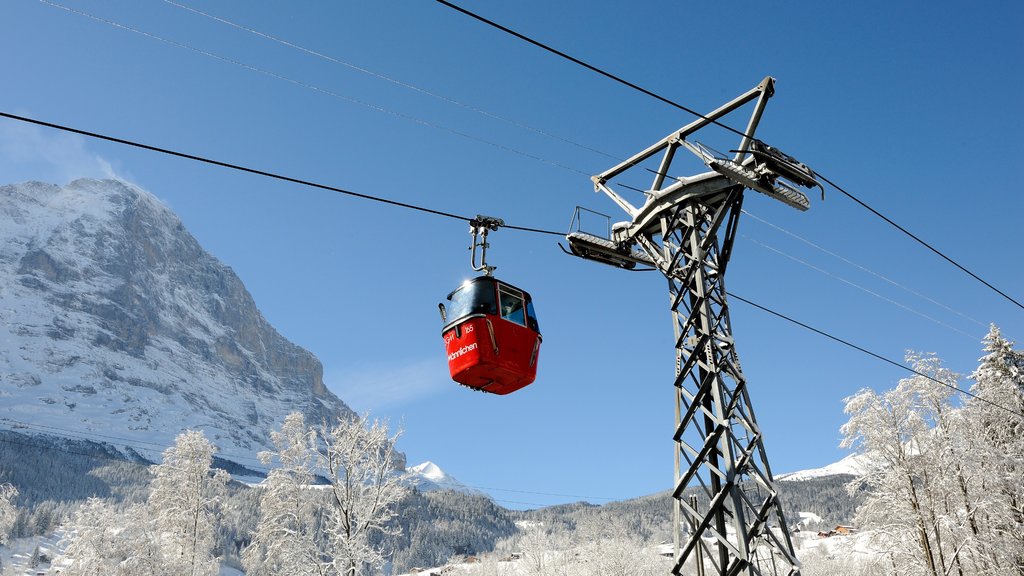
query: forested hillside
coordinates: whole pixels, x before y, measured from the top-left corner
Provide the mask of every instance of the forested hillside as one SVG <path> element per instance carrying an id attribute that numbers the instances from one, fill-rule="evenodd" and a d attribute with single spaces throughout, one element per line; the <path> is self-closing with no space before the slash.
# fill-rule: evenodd
<path id="1" fill-rule="evenodd" d="M 671 499 L 668 492 L 604 505 L 578 503 L 525 511 L 507 510 L 484 496 L 454 491 L 409 491 L 397 505 L 399 513 L 394 522 L 402 531 L 385 543 L 394 554 L 392 560 L 395 571 L 445 564 L 451 557 L 481 555 L 493 550 L 497 544 L 518 534 L 523 526 L 542 525 L 553 532 L 570 532 L 585 524 L 619 525 L 642 541 L 652 543 L 671 541 Z M 0 483 L 12 483 L 20 492 L 16 499 L 17 515 L 11 534 L 14 538 L 46 534 L 70 520 L 73 512 L 89 497 L 106 498 L 122 510 L 146 500 L 153 477 L 151 466 L 136 456 L 132 459 L 110 446 L 84 441 L 75 441 L 5 432 L 0 438 Z M 261 489 L 235 482 L 230 484 L 218 511 L 215 551 L 226 565 L 241 568 L 241 551 L 250 543 L 260 512 Z M 798 521 L 797 511 L 811 512 L 823 518 L 822 527 L 850 521 L 857 501 L 848 495 L 844 486 L 851 477 L 832 476 L 797 482 L 778 482 L 793 525 Z"/>

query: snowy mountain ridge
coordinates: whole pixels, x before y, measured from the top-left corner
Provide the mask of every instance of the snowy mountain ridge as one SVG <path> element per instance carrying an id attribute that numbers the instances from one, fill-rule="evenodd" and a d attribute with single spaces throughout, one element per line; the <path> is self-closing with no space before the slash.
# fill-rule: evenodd
<path id="1" fill-rule="evenodd" d="M 868 471 L 869 464 L 867 455 L 857 454 L 851 454 L 838 461 L 819 468 L 798 471 L 780 474 L 775 476 L 775 480 L 788 481 L 801 481 L 835 475 L 846 475 L 861 476 Z"/>
<path id="2" fill-rule="evenodd" d="M 76 434 L 142 449 L 152 461 L 186 428 L 201 430 L 221 449 L 221 457 L 255 467 L 255 452 L 270 448 L 269 432 L 280 426 L 286 414 L 298 409 L 312 422 L 353 415 L 350 409 L 323 385 L 321 364 L 311 353 L 286 340 L 263 318 L 245 287 L 231 269 L 203 250 L 169 208 L 148 192 L 119 180 L 79 180 L 64 186 L 35 182 L 0 186 L 0 378 L 0 425 L 38 434 Z"/>

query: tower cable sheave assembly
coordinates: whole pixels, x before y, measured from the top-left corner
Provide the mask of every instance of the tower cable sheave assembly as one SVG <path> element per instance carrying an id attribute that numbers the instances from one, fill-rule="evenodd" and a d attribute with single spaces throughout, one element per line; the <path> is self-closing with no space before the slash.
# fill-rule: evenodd
<path id="1" fill-rule="evenodd" d="M 753 138 L 768 100 L 774 94 L 774 79 L 767 77 L 759 85 L 612 168 L 592 178 L 597 191 L 603 192 L 627 214 L 629 220 L 608 226 L 607 238 L 583 228 L 584 212 L 578 207 L 567 237 L 571 254 L 630 270 L 640 264 L 658 269 L 668 281 L 675 340 L 675 403 L 674 574 L 682 574 L 685 566 L 695 566 L 696 574 L 739 575 L 796 575 L 799 567 L 735 345 L 725 287 L 725 273 L 733 248 L 745 190 L 749 188 L 801 211 L 809 209 L 809 197 L 796 187 L 819 187 L 812 171 L 795 159 Z M 732 157 L 714 151 L 694 139 L 695 133 L 751 102 L 754 111 Z M 660 162 L 642 206 L 636 207 L 614 189 L 611 180 L 660 155 Z M 711 170 L 689 177 L 668 177 L 677 152 L 689 151 Z"/>

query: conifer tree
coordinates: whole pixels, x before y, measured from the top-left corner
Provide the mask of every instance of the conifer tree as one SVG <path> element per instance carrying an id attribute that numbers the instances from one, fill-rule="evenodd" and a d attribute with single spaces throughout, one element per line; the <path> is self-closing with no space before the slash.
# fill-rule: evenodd
<path id="1" fill-rule="evenodd" d="M 974 516 L 984 535 L 985 554 L 994 564 L 992 573 L 1024 575 L 1024 416 L 1024 366 L 1024 353 L 1013 348 L 1013 343 L 1004 337 L 996 326 L 992 325 L 984 341 L 986 354 L 980 360 L 979 368 L 970 376 L 974 381 L 971 391 L 976 397 L 967 400 L 964 433 L 979 471 L 975 489 Z"/>

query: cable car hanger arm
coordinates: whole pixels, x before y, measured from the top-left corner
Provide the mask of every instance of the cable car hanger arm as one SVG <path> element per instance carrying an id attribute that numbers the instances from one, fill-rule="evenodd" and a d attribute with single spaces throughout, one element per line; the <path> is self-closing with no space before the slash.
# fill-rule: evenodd
<path id="1" fill-rule="evenodd" d="M 471 266 L 474 271 L 483 272 L 485 276 L 491 276 L 496 267 L 487 265 L 486 261 L 487 249 L 489 245 L 487 238 L 489 231 L 497 231 L 498 228 L 504 226 L 504 221 L 499 218 L 482 215 L 477 215 L 475 218 L 470 220 L 470 232 L 473 236 L 473 242 L 471 248 Z M 480 250 L 481 255 L 479 266 L 476 261 L 478 247 Z"/>

